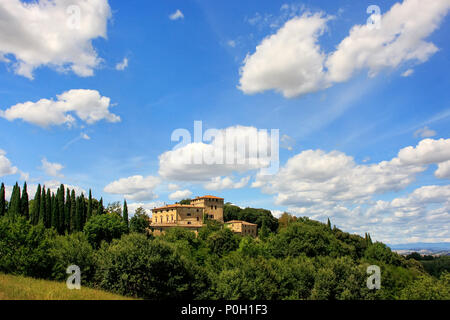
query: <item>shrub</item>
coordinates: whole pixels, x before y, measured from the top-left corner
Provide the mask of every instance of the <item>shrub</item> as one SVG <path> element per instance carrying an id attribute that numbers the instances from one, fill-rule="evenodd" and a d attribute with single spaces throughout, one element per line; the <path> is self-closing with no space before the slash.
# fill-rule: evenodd
<path id="1" fill-rule="evenodd" d="M 184 259 L 168 244 L 159 240 L 150 240 L 141 234 L 124 235 L 121 240 L 115 240 L 110 244 L 103 244 L 96 257 L 98 268 L 97 278 L 102 288 L 124 295 L 130 295 L 154 300 L 166 299 L 193 298 L 195 278 L 190 272 L 196 268 L 191 268 L 188 262 Z"/>
<path id="2" fill-rule="evenodd" d="M 29 276 L 39 278 L 49 278 L 51 273 L 52 260 L 49 254 L 49 249 L 53 240 L 56 236 L 54 229 L 46 229 L 41 223 L 33 227 L 24 217 L 15 217 L 14 221 L 4 217 L 0 219 L 0 272 Z"/>
<path id="3" fill-rule="evenodd" d="M 53 261 L 52 274 L 52 279 L 63 281 L 66 280 L 68 276 L 66 273 L 67 266 L 74 265 L 80 266 L 82 283 L 88 283 L 92 282 L 93 276 L 95 271 L 94 251 L 92 247 L 88 242 L 87 237 L 84 233 L 79 232 L 74 234 L 63 236 L 58 236 L 53 242 L 52 247 L 50 250 L 50 255 Z"/>
<path id="4" fill-rule="evenodd" d="M 121 217 L 115 214 L 102 214 L 94 216 L 88 220 L 84 228 L 84 232 L 86 235 L 88 240 L 94 248 L 99 248 L 101 241 L 111 242 L 114 238 L 119 238 L 128 231 L 126 225 L 123 221 Z"/>

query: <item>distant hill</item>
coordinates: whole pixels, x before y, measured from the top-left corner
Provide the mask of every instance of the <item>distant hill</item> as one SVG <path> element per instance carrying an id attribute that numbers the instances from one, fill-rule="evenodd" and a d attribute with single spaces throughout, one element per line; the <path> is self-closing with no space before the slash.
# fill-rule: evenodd
<path id="1" fill-rule="evenodd" d="M 430 243 L 418 242 L 416 243 L 399 244 L 391 245 L 387 245 L 393 250 L 421 250 L 440 251 L 446 250 L 450 251 L 450 242 Z"/>

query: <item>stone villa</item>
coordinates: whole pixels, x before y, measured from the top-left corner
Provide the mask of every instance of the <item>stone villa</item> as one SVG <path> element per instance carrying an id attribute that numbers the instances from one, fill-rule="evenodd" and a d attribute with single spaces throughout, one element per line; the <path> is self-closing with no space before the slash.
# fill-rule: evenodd
<path id="1" fill-rule="evenodd" d="M 225 199 L 209 195 L 195 198 L 189 204 L 172 204 L 162 207 L 152 209 L 152 219 L 150 227 L 155 234 L 159 234 L 168 228 L 179 227 L 187 228 L 197 233 L 199 229 L 204 226 L 204 218 L 215 220 L 223 223 L 223 214 L 224 200 Z"/>
<path id="2" fill-rule="evenodd" d="M 205 218 L 218 221 L 224 223 L 223 211 L 224 205 L 224 198 L 208 195 L 206 196 L 198 197 L 190 201 L 190 204 L 171 204 L 161 207 L 152 209 L 152 217 L 150 221 L 150 228 L 154 235 L 158 235 L 170 228 L 179 227 L 186 228 L 197 233 L 199 229 L 206 225 L 204 223 Z M 224 224 L 224 226 L 230 228 L 233 232 L 244 235 L 248 235 L 256 237 L 257 233 L 257 225 L 243 221 L 232 220 Z"/>

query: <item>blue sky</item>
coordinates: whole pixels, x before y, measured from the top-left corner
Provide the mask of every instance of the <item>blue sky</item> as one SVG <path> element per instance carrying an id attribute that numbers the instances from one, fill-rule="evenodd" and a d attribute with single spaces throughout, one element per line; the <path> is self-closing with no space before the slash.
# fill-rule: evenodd
<path id="1" fill-rule="evenodd" d="M 214 194 L 239 205 L 268 208 L 277 215 L 284 211 L 324 221 L 329 217 L 339 228 L 357 233 L 371 232 L 374 238 L 391 243 L 450 241 L 450 187 L 450 112 L 449 1 L 440 0 L 432 5 L 419 1 L 377 1 L 381 16 L 381 28 L 374 31 L 367 30 L 367 7 L 375 3 L 363 1 L 121 1 L 94 0 L 91 9 L 81 1 L 27 2 L 16 0 L 0 5 L 0 21 L 14 21 L 0 32 L 0 180 L 9 186 L 26 178 L 29 184 L 45 183 L 51 186 L 60 182 L 86 191 L 91 187 L 95 197 L 103 196 L 106 202 L 128 200 L 132 208 L 141 205 L 148 209 L 158 204 L 176 201 L 184 195 Z M 202 121 L 204 130 L 235 128 L 278 129 L 290 145 L 280 148 L 280 173 L 270 177 L 261 177 L 255 169 L 236 168 L 218 172 L 206 166 L 192 171 L 186 166 L 184 176 L 175 178 L 170 164 L 159 162 L 163 153 L 170 159 L 176 142 L 171 141 L 172 132 L 181 127 L 193 133 L 194 121 Z M 81 24 L 75 29 L 68 28 L 67 19 L 73 17 L 67 7 L 79 3 Z M 208 179 L 197 181 L 191 177 L 200 169 Z M 28 10 L 34 6 L 43 17 L 32 17 Z M 66 99 L 58 103 L 58 96 L 68 92 Z M 214 179 L 221 181 L 220 185 L 207 185 Z"/>

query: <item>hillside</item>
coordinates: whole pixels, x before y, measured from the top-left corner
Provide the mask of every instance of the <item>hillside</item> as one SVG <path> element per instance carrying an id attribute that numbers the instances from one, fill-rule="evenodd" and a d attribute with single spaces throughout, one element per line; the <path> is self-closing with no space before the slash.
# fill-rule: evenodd
<path id="1" fill-rule="evenodd" d="M 80 290 L 69 290 L 65 283 L 43 280 L 39 280 L 26 277 L 0 274 L 0 300 L 129 300 L 129 298 L 99 290 L 90 289 L 84 287 Z"/>

